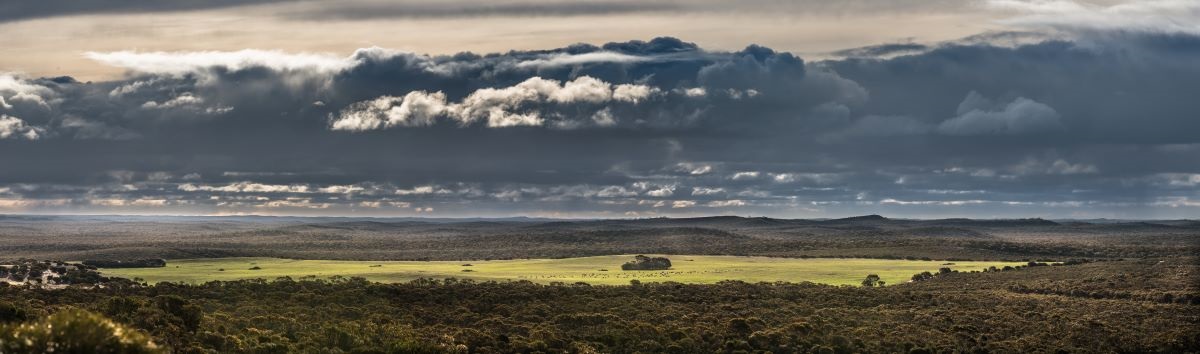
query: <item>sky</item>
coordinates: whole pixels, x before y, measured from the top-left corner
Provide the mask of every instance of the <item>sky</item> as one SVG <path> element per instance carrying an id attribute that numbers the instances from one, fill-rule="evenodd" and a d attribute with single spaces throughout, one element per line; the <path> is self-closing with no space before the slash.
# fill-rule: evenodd
<path id="1" fill-rule="evenodd" d="M 903 217 L 1174 219 L 1200 217 L 1200 4 L 1193 0 L 1099 0 L 697 1 L 501 0 L 497 1 L 367 0 L 124 0 L 34 1 L 0 0 L 0 176 L 0 214 L 263 215 L 618 218 L 725 215 L 813 218 L 876 214 Z"/>

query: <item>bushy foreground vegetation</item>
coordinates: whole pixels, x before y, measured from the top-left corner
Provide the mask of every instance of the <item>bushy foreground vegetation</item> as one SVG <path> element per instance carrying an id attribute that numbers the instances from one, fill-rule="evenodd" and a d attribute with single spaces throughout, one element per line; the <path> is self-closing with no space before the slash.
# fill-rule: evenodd
<path id="1" fill-rule="evenodd" d="M 96 313 L 74 309 L 65 309 L 38 320 L 21 323 L 0 324 L 0 353 L 109 353 L 118 354 L 165 353 L 166 349 L 157 345 L 144 333 L 117 323 Z M 0 304 L 0 311 L 17 311 L 11 304 Z M 0 312 L 0 316 L 16 317 L 14 312 Z"/>
<path id="2" fill-rule="evenodd" d="M 529 282 L 484 283 L 456 280 L 424 280 L 401 284 L 381 284 L 352 279 L 299 281 L 293 280 L 216 282 L 195 286 L 164 283 L 150 287 L 71 288 L 52 291 L 0 287 L 0 322 L 32 321 L 71 307 L 93 311 L 124 325 L 148 332 L 156 342 L 177 352 L 235 352 L 258 353 L 313 352 L 400 353 L 439 352 L 486 353 L 513 352 L 772 352 L 776 353 L 929 352 L 1194 352 L 1200 349 L 1200 305 L 1151 301 L 1155 294 L 1196 294 L 1197 264 L 1193 258 L 1158 261 L 1113 261 L 1054 267 L 1040 266 L 985 273 L 948 272 L 920 282 L 876 287 L 726 282 L 710 285 L 644 283 L 627 286 L 542 285 Z M 1019 288 L 1101 288 L 1135 295 L 1128 298 L 1099 298 L 1013 291 Z"/>

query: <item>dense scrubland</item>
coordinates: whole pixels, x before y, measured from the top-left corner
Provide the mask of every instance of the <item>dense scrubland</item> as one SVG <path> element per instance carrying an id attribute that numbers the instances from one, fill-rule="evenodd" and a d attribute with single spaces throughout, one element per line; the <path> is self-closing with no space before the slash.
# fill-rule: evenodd
<path id="1" fill-rule="evenodd" d="M 163 284 L 154 287 L 118 286 L 101 289 L 72 288 L 50 292 L 0 288 L 4 321 L 28 321 L 67 308 L 85 309 L 146 332 L 161 345 L 182 352 L 288 352 L 321 350 L 331 352 L 681 352 L 1038 352 L 1195 352 L 1200 346 L 1197 324 L 1200 306 L 1177 299 L 1196 292 L 1194 262 L 1152 262 L 1128 260 L 1053 267 L 1030 267 L 1011 271 L 943 274 L 924 281 L 878 288 L 803 284 L 726 282 L 712 285 L 644 283 L 629 286 L 541 285 L 528 282 L 484 283 L 451 280 L 385 284 L 354 280 L 293 280 L 216 282 L 194 286 Z M 1063 290 L 1046 294 L 1026 292 L 1025 288 Z M 1106 297 L 1103 292 L 1130 294 L 1118 299 Z"/>
<path id="2" fill-rule="evenodd" d="M 1028 265 L 984 272 L 938 271 L 881 287 L 727 281 L 714 284 L 635 282 L 620 286 L 567 283 L 489 282 L 461 279 L 425 279 L 392 285 L 351 278 L 241 280 L 190 285 L 166 283 L 151 286 L 130 281 L 85 277 L 78 283 L 54 290 L 0 285 L 0 338 L 22 338 L 0 342 L 0 352 L 37 351 L 39 345 L 76 337 L 72 331 L 107 334 L 99 339 L 123 352 L 365 353 L 638 352 L 771 352 L 775 353 L 934 352 L 1200 352 L 1200 229 L 1194 221 L 1134 222 L 1055 222 L 1037 219 L 1000 221 L 957 220 L 915 221 L 872 217 L 836 220 L 785 220 L 729 217 L 723 218 L 559 222 L 515 221 L 442 222 L 346 220 L 74 220 L 0 221 L 3 256 L 70 260 L 248 256 L 341 259 L 426 259 L 467 260 L 623 254 L 708 254 L 816 257 L 929 258 L 947 263 L 968 259 L 1021 261 Z M 1065 265 L 1040 265 L 1046 261 L 1062 261 Z M 130 338 L 114 341 L 113 332 Z"/>
<path id="3" fill-rule="evenodd" d="M 1119 222 L 1091 223 L 1050 221 L 1039 219 L 1005 220 L 899 220 L 874 216 L 827 220 L 790 220 L 763 218 L 713 217 L 708 218 L 570 221 L 485 220 L 481 221 L 426 221 L 374 219 L 232 218 L 137 218 L 0 216 L 0 253 L 3 257 L 74 260 L 242 257 L 363 260 L 467 260 L 582 257 L 621 254 L 671 254 L 944 259 L 1023 260 L 1034 258 L 1131 258 L 1200 255 L 1200 221 Z"/>

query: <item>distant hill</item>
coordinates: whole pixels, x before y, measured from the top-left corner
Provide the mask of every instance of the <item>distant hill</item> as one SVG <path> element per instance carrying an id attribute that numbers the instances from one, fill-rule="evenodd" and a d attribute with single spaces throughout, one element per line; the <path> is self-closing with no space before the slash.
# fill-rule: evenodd
<path id="1" fill-rule="evenodd" d="M 952 219 L 924 220 L 920 221 L 921 224 L 932 225 L 955 226 L 995 227 L 1018 227 L 1041 226 L 1061 226 L 1056 222 L 1040 218 L 1018 219 L 976 219 L 954 218 Z"/>
<path id="2" fill-rule="evenodd" d="M 556 258 L 624 254 L 683 254 L 812 257 L 1007 259 L 1060 259 L 1074 257 L 1139 258 L 1197 253 L 1198 222 L 1189 220 L 1104 222 L 1054 221 L 1039 218 L 1019 219 L 971 219 L 961 218 L 926 220 L 891 218 L 875 214 L 834 219 L 784 219 L 764 217 L 718 216 L 684 218 L 600 219 L 474 218 L 459 219 L 381 218 L 73 216 L 0 216 L 0 260 L 25 258 L 110 260 L 202 258 L 241 256 L 260 256 L 309 259 L 399 260 L 470 260 L 528 258 Z M 1115 244 L 1123 246 L 1097 248 L 1095 244 Z"/>
<path id="3" fill-rule="evenodd" d="M 888 221 L 891 219 L 875 214 L 871 214 L 873 215 L 868 215 L 851 217 L 829 220 L 830 221 L 852 222 L 869 221 L 867 222 L 876 221 Z"/>

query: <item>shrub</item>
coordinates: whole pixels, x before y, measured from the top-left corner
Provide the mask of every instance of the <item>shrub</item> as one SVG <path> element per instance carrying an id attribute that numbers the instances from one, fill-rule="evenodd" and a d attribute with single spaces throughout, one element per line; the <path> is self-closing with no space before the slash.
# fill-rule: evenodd
<path id="1" fill-rule="evenodd" d="M 60 311 L 37 321 L 18 324 L 0 325 L 0 352 L 9 353 L 164 353 L 167 352 L 155 344 L 150 337 L 136 330 L 116 323 L 101 315 L 86 311 L 74 309 Z"/>
<path id="2" fill-rule="evenodd" d="M 198 306 L 189 303 L 189 301 L 179 296 L 173 295 L 161 295 L 154 298 L 156 304 L 162 311 L 171 315 L 179 319 L 187 330 L 194 331 L 199 328 L 200 323 L 202 319 L 202 309 Z"/>
<path id="3" fill-rule="evenodd" d="M 916 274 L 915 273 L 911 279 L 911 280 L 915 282 L 916 281 L 920 281 L 927 280 L 933 278 L 933 274 L 927 271 L 924 272 Z"/>
<path id="4" fill-rule="evenodd" d="M 27 311 L 24 307 L 8 302 L 0 302 L 0 323 L 11 322 L 19 322 L 27 320 L 29 316 Z"/>

